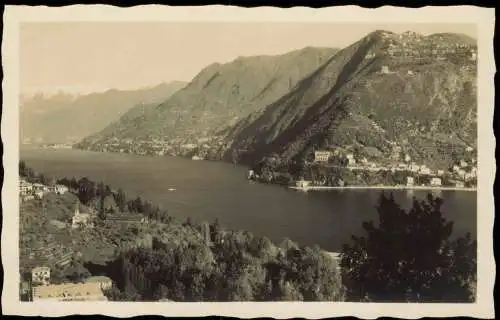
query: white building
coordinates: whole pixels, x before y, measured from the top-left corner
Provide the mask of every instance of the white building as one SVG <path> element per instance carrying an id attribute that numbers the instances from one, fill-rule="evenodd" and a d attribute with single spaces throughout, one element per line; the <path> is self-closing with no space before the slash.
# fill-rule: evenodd
<path id="1" fill-rule="evenodd" d="M 456 181 L 455 184 L 455 186 L 459 188 L 463 188 L 464 187 L 464 183 L 461 181 Z"/>
<path id="2" fill-rule="evenodd" d="M 389 71 L 389 67 L 384 65 L 384 66 L 381 67 L 381 71 L 379 71 L 383 74 L 387 74 L 391 71 Z"/>
<path id="3" fill-rule="evenodd" d="M 296 186 L 300 188 L 306 188 L 310 185 L 310 181 L 304 180 L 300 180 L 296 181 Z"/>
<path id="4" fill-rule="evenodd" d="M 461 160 L 460 163 L 460 167 L 463 167 L 461 168 L 467 167 L 468 164 L 467 163 L 465 160 Z"/>
<path id="5" fill-rule="evenodd" d="M 315 151 L 314 156 L 315 156 L 314 161 L 317 162 L 327 162 L 329 159 L 331 155 L 331 152 L 329 151 Z"/>
<path id="6" fill-rule="evenodd" d="M 74 215 L 72 219 L 72 228 L 76 228 L 83 227 L 92 226 L 91 215 L 87 213 L 80 213 L 79 208 L 79 203 L 77 202 Z"/>
<path id="7" fill-rule="evenodd" d="M 58 184 L 58 185 L 55 186 L 55 191 L 56 193 L 61 195 L 64 194 L 69 191 L 69 188 L 67 186 Z"/>
<path id="8" fill-rule="evenodd" d="M 33 269 L 32 270 L 31 275 L 33 285 L 34 284 L 48 285 L 50 282 L 50 268 L 48 267 L 37 267 Z"/>
<path id="9" fill-rule="evenodd" d="M 424 166 L 423 165 L 420 169 L 420 174 L 428 175 L 432 173 L 431 172 L 430 168 L 428 168 Z"/>
<path id="10" fill-rule="evenodd" d="M 407 186 L 413 186 L 414 184 L 414 178 L 412 177 L 407 177 Z"/>
<path id="11" fill-rule="evenodd" d="M 430 182 L 431 186 L 440 186 L 442 185 L 442 181 L 441 178 L 433 177 Z"/>
<path id="12" fill-rule="evenodd" d="M 421 166 L 417 164 L 413 163 L 411 163 L 409 167 L 410 171 L 414 172 L 418 172 L 421 168 Z"/>
<path id="13" fill-rule="evenodd" d="M 32 184 L 29 183 L 23 179 L 21 179 L 20 182 L 20 193 L 21 195 L 25 195 L 29 193 L 33 190 L 33 188 Z"/>
<path id="14" fill-rule="evenodd" d="M 466 173 L 465 170 L 459 170 L 458 173 L 459 177 L 464 178 L 465 178 Z"/>
<path id="15" fill-rule="evenodd" d="M 437 175 L 439 176 L 443 176 L 444 174 L 444 170 L 437 170 Z"/>
<path id="16" fill-rule="evenodd" d="M 461 168 L 457 165 L 454 165 L 452 169 L 453 172 L 457 173 L 460 169 Z"/>
<path id="17" fill-rule="evenodd" d="M 407 154 L 405 156 L 405 162 L 410 162 L 411 161 L 411 157 Z"/>

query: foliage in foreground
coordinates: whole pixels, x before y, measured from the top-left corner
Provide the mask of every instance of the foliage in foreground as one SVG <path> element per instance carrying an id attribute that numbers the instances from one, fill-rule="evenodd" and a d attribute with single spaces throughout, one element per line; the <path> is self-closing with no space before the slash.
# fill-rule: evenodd
<path id="1" fill-rule="evenodd" d="M 347 289 L 347 299 L 355 301 L 442 302 L 469 302 L 475 299 L 470 286 L 476 281 L 476 241 L 472 241 L 470 234 L 455 240 L 451 240 L 453 224 L 444 219 L 441 211 L 442 199 L 436 198 L 429 194 L 426 201 L 414 200 L 412 208 L 406 211 L 397 204 L 392 195 L 388 198 L 382 193 L 378 205 L 379 223 L 377 227 L 371 222 L 366 222 L 362 225 L 368 236 L 362 237 L 353 236 L 352 244 L 344 246 L 341 256 L 341 265 L 343 272 L 343 279 Z"/>

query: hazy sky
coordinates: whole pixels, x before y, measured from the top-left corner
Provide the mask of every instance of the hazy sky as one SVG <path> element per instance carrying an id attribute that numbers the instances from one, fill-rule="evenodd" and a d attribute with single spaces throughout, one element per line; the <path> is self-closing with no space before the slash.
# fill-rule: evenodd
<path id="1" fill-rule="evenodd" d="M 268 23 L 168 22 L 164 23 L 144 22 L 71 22 L 59 23 L 25 23 L 20 26 L 20 83 L 22 92 L 43 91 L 51 91 L 62 88 L 66 90 L 83 92 L 105 90 L 110 88 L 125 89 L 132 89 L 174 80 L 190 81 L 202 68 L 214 62 L 226 63 L 240 56 L 267 54 L 279 54 L 309 46 L 334 47 L 344 47 L 356 41 L 373 30 L 382 29 L 399 33 L 409 30 L 425 34 L 441 32 L 452 32 L 463 33 L 476 38 L 476 25 L 460 24 L 401 24 L 393 25 L 313 23 L 287 23 L 282 22 Z"/>

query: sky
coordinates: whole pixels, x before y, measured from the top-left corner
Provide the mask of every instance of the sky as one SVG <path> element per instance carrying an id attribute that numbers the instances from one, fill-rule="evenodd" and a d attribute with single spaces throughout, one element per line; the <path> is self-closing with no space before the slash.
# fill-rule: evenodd
<path id="1" fill-rule="evenodd" d="M 20 28 L 20 88 L 23 93 L 62 91 L 86 93 L 96 91 L 104 91 L 112 88 L 128 90 L 151 86 L 170 81 L 189 81 L 206 66 L 215 62 L 223 63 L 232 61 L 240 56 L 279 54 L 309 46 L 343 48 L 358 40 L 370 32 L 379 29 L 400 33 L 408 30 L 424 34 L 443 32 L 452 32 L 461 33 L 477 38 L 475 24 L 396 24 L 390 25 L 325 23 L 253 22 L 43 22 L 41 23 L 23 23 Z"/>

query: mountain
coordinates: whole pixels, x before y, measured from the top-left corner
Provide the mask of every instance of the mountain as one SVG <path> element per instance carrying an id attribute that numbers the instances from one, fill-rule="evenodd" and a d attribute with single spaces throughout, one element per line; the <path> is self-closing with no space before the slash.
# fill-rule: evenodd
<path id="1" fill-rule="evenodd" d="M 335 152 L 353 153 L 382 162 L 398 147 L 401 154 L 407 153 L 415 160 L 439 167 L 446 166 L 460 158 L 468 146 L 475 149 L 477 140 L 477 109 L 476 64 L 474 54 L 478 48 L 462 35 L 444 34 L 425 36 L 410 32 L 396 34 L 384 31 L 376 31 L 337 53 L 311 75 L 303 80 L 290 92 L 268 106 L 239 121 L 235 126 L 223 130 L 230 147 L 223 151 L 223 158 L 231 161 L 253 164 L 267 157 L 278 158 L 283 161 L 303 161 L 311 158 L 315 150 L 327 150 Z"/>
<path id="2" fill-rule="evenodd" d="M 93 144 L 113 139 L 132 139 L 136 141 L 153 139 L 178 140 L 187 143 L 195 141 L 200 138 L 210 137 L 222 128 L 233 124 L 253 112 L 263 108 L 293 89 L 301 79 L 310 74 L 334 54 L 338 50 L 329 48 L 314 48 L 310 47 L 280 55 L 271 56 L 240 57 L 229 63 L 221 64 L 215 63 L 206 67 L 183 89 L 161 104 L 132 109 L 119 120 L 108 127 L 98 134 L 85 139 L 84 144 Z"/>
<path id="3" fill-rule="evenodd" d="M 99 131 L 118 118 L 132 107 L 142 103 L 160 103 L 185 86 L 182 82 L 161 83 L 156 87 L 127 91 L 122 91 L 113 89 L 105 92 L 82 95 L 63 93 L 51 95 L 45 95 L 41 93 L 30 96 L 20 95 L 20 128 L 22 141 L 53 143 L 66 143 L 74 141 Z"/>
<path id="4" fill-rule="evenodd" d="M 464 35 L 447 33 L 424 36 L 413 32 L 395 33 L 377 30 L 342 50 L 308 48 L 283 55 L 239 58 L 228 64 L 213 64 L 201 71 L 191 83 L 162 104 L 135 108 L 98 134 L 84 140 L 80 146 L 85 149 L 114 151 L 148 154 L 200 155 L 204 158 L 236 162 L 253 166 L 263 160 L 278 159 L 280 163 L 302 163 L 313 158 L 314 151 L 323 150 L 344 156 L 349 153 L 382 164 L 403 160 L 407 154 L 416 162 L 443 169 L 461 159 L 471 157 L 477 149 L 477 46 L 475 40 Z"/>

